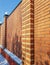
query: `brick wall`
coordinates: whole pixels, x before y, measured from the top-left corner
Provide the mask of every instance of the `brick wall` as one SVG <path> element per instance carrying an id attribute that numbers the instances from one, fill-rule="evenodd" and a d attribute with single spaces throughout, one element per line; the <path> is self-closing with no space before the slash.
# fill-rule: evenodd
<path id="1" fill-rule="evenodd" d="M 21 55 L 22 55 L 23 65 L 33 65 L 34 63 L 34 55 L 35 57 L 35 65 L 50 65 L 50 4 L 49 6 L 50 2 L 49 0 L 44 0 L 46 1 L 42 0 L 23 0 L 19 6 L 18 4 L 18 7 L 11 13 L 7 19 L 7 33 L 6 31 L 7 35 L 6 39 L 7 47 L 7 48 L 19 57 L 21 58 L 20 54 Z M 34 49 L 35 51 L 35 56 L 34 53 Z M 22 54 L 21 54 L 21 50 L 22 50 Z M 21 39 L 22 37 L 22 41 Z M 22 48 L 21 47 L 22 44 Z"/>
<path id="2" fill-rule="evenodd" d="M 34 32 L 35 39 L 34 37 L 35 41 L 35 61 L 36 65 L 50 65 L 50 55 L 49 57 L 50 53 L 50 1 L 48 0 L 34 0 L 34 28 L 35 32 L 34 30 L 35 34 Z"/>
<path id="3" fill-rule="evenodd" d="M 17 56 L 20 54 L 21 55 L 19 52 L 18 54 L 19 50 L 21 52 L 21 47 L 20 49 L 21 46 L 20 45 L 22 45 L 22 53 L 22 57 L 24 65 L 29 65 L 27 64 L 32 65 L 34 64 L 34 41 L 33 36 L 34 38 L 33 31 L 33 26 L 34 28 L 33 23 L 34 23 L 33 20 L 33 13 L 34 15 L 33 8 L 34 8 L 33 5 L 33 0 L 29 1 L 31 0 L 26 1 L 24 0 L 22 2 L 13 12 L 7 19 L 7 48 L 14 53 L 18 55 Z M 21 31 L 22 33 L 22 41 L 21 40 Z M 20 43 L 22 42 L 23 43 L 22 44 Z M 17 48 L 16 46 L 17 44 Z M 13 48 L 14 46 L 14 50 Z M 25 5 L 26 5 L 26 6 L 25 7 Z M 22 17 L 21 18 L 21 16 L 22 16 Z M 15 22 L 15 23 L 14 24 L 14 22 Z M 19 49 L 18 50 L 18 48 L 19 48 Z M 13 52 L 14 51 L 16 52 Z"/>
<path id="4" fill-rule="evenodd" d="M 3 44 L 5 41 L 5 22 L 2 24 L 0 24 L 0 45 L 4 45 Z"/>
<path id="5" fill-rule="evenodd" d="M 3 45 L 4 42 L 5 44 L 5 23 L 1 25 L 1 44 Z"/>
<path id="6" fill-rule="evenodd" d="M 2 33 L 2 26 L 4 25 L 0 24 L 0 45 L 2 45 L 2 38 L 3 40 L 2 36 L 3 38 Z"/>
<path id="7" fill-rule="evenodd" d="M 7 42 L 6 40 L 7 44 L 7 48 L 15 54 L 16 54 L 20 59 L 22 54 L 20 53 L 22 53 L 21 48 L 22 43 L 21 42 L 21 34 L 22 32 L 21 33 L 22 29 L 21 25 L 22 27 L 22 22 L 21 9 L 21 5 L 18 5 L 12 13 L 8 16 L 7 21 Z"/>
<path id="8" fill-rule="evenodd" d="M 21 7 L 22 9 L 22 54 L 23 64 L 26 65 L 33 65 L 34 63 L 34 41 L 33 37 L 34 39 L 33 31 L 34 33 L 33 29 L 34 25 L 33 27 L 34 20 L 33 22 L 34 19 L 33 16 L 34 18 L 33 13 L 34 15 L 33 7 L 34 9 L 33 4 L 33 0 L 23 0 L 22 3 Z"/>
<path id="9" fill-rule="evenodd" d="M 1 24 L 0 26 L 0 45 L 1 43 Z"/>

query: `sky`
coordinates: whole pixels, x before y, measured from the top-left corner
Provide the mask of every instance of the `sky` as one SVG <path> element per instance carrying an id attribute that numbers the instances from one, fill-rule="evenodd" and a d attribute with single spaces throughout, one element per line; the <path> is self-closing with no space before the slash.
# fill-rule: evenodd
<path id="1" fill-rule="evenodd" d="M 18 4 L 21 0 L 0 0 L 0 22 L 1 24 L 4 20 L 4 15 L 7 14 L 9 15 Z"/>

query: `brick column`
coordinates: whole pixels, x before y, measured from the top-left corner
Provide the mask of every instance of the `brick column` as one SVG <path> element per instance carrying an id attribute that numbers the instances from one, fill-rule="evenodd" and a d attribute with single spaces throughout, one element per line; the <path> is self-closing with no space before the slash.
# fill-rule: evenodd
<path id="1" fill-rule="evenodd" d="M 23 0 L 22 3 L 22 7 L 21 5 L 22 11 L 22 53 L 23 65 L 33 65 L 34 63 L 34 34 L 33 36 L 34 32 L 34 12 L 33 8 L 34 10 L 33 3 L 34 5 L 33 0 Z"/>
<path id="2" fill-rule="evenodd" d="M 6 15 L 8 14 L 4 15 L 4 20 L 5 32 L 5 43 L 4 41 L 3 45 L 5 49 L 7 45 L 6 46 L 7 42 L 7 19 L 8 15 Z"/>
<path id="3" fill-rule="evenodd" d="M 0 45 L 2 45 L 2 27 L 3 23 L 0 23 Z"/>

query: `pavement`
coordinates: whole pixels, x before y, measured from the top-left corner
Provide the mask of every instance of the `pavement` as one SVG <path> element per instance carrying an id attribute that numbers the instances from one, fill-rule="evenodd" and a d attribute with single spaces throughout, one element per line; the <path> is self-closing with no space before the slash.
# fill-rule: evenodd
<path id="1" fill-rule="evenodd" d="M 0 54 L 0 65 L 9 65 L 8 61 Z"/>

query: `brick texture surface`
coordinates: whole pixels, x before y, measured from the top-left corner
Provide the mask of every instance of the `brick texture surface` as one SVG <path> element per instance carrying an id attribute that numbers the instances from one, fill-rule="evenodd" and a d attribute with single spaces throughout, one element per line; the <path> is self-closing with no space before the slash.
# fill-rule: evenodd
<path id="1" fill-rule="evenodd" d="M 50 8 L 50 4 L 49 6 L 50 2 L 49 0 L 44 0 L 46 1 L 42 0 L 34 0 L 34 28 L 35 32 L 34 30 L 35 34 L 34 32 L 35 39 L 34 37 L 35 41 L 35 61 L 36 65 L 39 64 L 37 65 L 42 65 L 40 64 L 45 65 L 50 65 L 50 59 L 47 53 L 50 52 L 50 12 L 49 14 Z M 46 61 L 46 62 L 45 63 L 45 61 Z M 48 62 L 47 63 L 47 61 L 48 61 Z"/>
<path id="2" fill-rule="evenodd" d="M 20 58 L 22 57 L 23 63 L 23 65 L 33 65 L 34 63 L 34 59 L 35 61 L 35 65 L 50 65 L 50 1 L 48 0 L 22 0 L 22 1 L 18 7 L 11 13 L 12 14 L 8 16 L 7 21 L 7 29 L 3 28 L 5 27 L 5 22 L 2 27 L 2 32 L 1 30 L 2 34 L 0 35 L 2 35 L 1 40 L 2 38 L 2 42 L 3 44 L 5 40 L 7 44 L 7 46 L 6 47 Z M 6 29 L 6 37 L 5 38 L 7 39 L 4 39 L 4 35 L 5 36 L 3 33 Z M 35 54 L 34 52 L 35 50 Z"/>
<path id="3" fill-rule="evenodd" d="M 1 25 L 0 27 L 0 44 L 1 42 Z"/>
<path id="4" fill-rule="evenodd" d="M 21 44 L 22 46 L 21 41 L 21 32 L 22 26 L 21 28 L 22 24 L 21 11 L 21 5 L 19 5 L 13 12 L 7 19 L 7 48 L 15 54 L 16 54 L 20 59 L 22 54 L 20 53 L 22 53 L 21 48 Z"/>
<path id="5" fill-rule="evenodd" d="M 34 42 L 33 29 L 33 22 L 34 24 L 33 18 L 34 20 L 33 15 L 34 14 L 33 7 L 34 9 L 33 4 L 33 0 L 23 0 L 22 3 L 21 7 L 22 9 L 22 54 L 23 64 L 26 65 L 33 65 L 34 63 L 34 43 L 32 42 Z M 32 47 L 31 48 L 31 46 L 32 46 Z"/>

